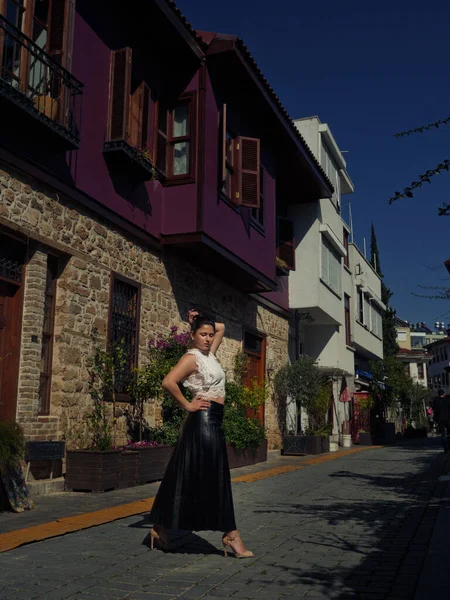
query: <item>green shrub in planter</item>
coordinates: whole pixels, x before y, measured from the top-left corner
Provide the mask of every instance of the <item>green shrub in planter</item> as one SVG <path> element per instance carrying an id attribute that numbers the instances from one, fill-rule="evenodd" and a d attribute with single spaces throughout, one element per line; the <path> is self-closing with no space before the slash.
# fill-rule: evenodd
<path id="1" fill-rule="evenodd" d="M 21 462 L 24 458 L 25 452 L 25 443 L 23 431 L 19 424 L 12 422 L 0 422 L 0 470 L 3 474 L 9 472 L 19 467 Z"/>
<path id="2" fill-rule="evenodd" d="M 267 392 L 264 384 L 260 385 L 255 380 L 250 388 L 246 387 L 239 381 L 230 381 L 226 383 L 226 397 L 224 411 L 224 428 L 226 441 L 234 447 L 240 449 L 248 448 L 255 449 L 265 440 L 265 429 L 256 418 L 248 413 L 256 410 L 264 402 Z M 240 362 L 240 355 L 238 354 L 236 358 L 235 377 L 239 375 L 238 369 Z"/>
<path id="3" fill-rule="evenodd" d="M 256 418 L 247 416 L 241 407 L 232 404 L 226 405 L 224 415 L 224 429 L 227 442 L 236 448 L 240 449 L 247 448 L 256 449 L 265 439 L 265 431 L 263 427 Z"/>

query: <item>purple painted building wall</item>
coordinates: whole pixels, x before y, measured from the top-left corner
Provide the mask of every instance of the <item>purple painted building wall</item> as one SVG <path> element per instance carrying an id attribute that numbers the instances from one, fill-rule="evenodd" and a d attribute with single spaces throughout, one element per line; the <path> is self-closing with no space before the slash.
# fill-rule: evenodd
<path id="1" fill-rule="evenodd" d="M 61 63 L 83 86 L 81 118 L 75 121 L 71 107 L 63 110 L 62 101 L 72 96 L 77 83 L 71 81 L 69 90 L 57 96 L 59 127 L 50 122 L 56 137 L 70 125 L 71 131 L 60 150 L 52 142 L 44 143 L 41 133 L 27 137 L 29 141 L 24 148 L 15 120 L 13 128 L 1 127 L 1 141 L 59 180 L 81 201 L 85 200 L 105 215 L 121 220 L 158 247 L 171 252 L 180 252 L 246 292 L 264 293 L 272 304 L 288 309 L 287 276 L 280 277 L 276 266 L 277 248 L 277 218 L 285 213 L 286 202 L 293 202 L 292 191 L 307 202 L 322 196 L 327 192 L 328 181 L 306 147 L 246 48 L 236 37 L 205 33 L 196 34 L 167 0 L 153 0 L 147 3 L 145 18 L 138 10 L 114 14 L 108 0 L 76 0 L 72 37 L 66 24 L 59 24 L 64 28 Z M 257 161 L 262 174 L 253 180 L 253 201 L 262 202 L 259 209 L 244 199 L 244 143 L 258 144 Z M 186 177 L 175 171 L 175 160 L 186 160 L 186 146 L 190 148 L 191 163 Z M 224 140 L 231 140 L 235 162 L 239 151 L 239 166 L 225 162 Z M 224 192 L 224 164 L 234 192 Z M 189 115 L 184 125 L 177 115 L 186 109 Z M 39 98 L 52 100 L 51 92 L 41 92 Z"/>

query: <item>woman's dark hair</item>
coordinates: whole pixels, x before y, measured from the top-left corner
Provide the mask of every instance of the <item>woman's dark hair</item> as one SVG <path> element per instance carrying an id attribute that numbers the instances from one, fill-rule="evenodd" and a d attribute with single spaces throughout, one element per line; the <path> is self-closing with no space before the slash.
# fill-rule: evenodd
<path id="1" fill-rule="evenodd" d="M 194 318 L 191 325 L 191 331 L 195 334 L 198 330 L 200 328 L 205 325 L 208 325 L 212 327 L 215 332 L 215 323 L 213 319 L 206 317 L 202 315 L 198 315 L 194 317 Z"/>

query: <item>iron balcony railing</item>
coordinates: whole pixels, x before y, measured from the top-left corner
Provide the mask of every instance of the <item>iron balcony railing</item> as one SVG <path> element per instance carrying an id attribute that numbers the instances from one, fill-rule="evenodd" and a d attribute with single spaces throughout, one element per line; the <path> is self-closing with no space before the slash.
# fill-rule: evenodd
<path id="1" fill-rule="evenodd" d="M 68 71 L 21 31 L 9 22 L 4 16 L 0 15 L 0 96 L 6 97 L 64 137 L 72 146 L 77 147 L 79 143 L 79 131 L 81 115 L 81 104 L 83 85 Z"/>

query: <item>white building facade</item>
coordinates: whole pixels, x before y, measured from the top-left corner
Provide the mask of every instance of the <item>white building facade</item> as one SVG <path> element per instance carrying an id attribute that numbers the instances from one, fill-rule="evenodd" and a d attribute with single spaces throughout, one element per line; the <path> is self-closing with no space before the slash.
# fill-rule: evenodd
<path id="1" fill-rule="evenodd" d="M 432 357 L 428 365 L 428 387 L 435 392 L 439 389 L 443 389 L 446 394 L 450 394 L 450 334 L 442 339 L 433 343 L 426 347 L 428 352 Z"/>
<path id="2" fill-rule="evenodd" d="M 352 193 L 355 189 L 346 169 L 346 162 L 327 125 L 320 122 L 318 116 L 294 121 L 297 127 L 334 185 L 335 192 L 332 198 L 326 198 L 314 203 L 305 203 L 293 206 L 289 215 L 293 222 L 296 245 L 296 270 L 291 273 L 289 280 L 290 307 L 295 317 L 296 356 L 303 354 L 315 358 L 319 366 L 332 383 L 333 394 L 329 415 L 333 423 L 333 432 L 336 442 L 342 432 L 342 424 L 351 418 L 350 402 L 340 401 L 352 397 L 357 387 L 355 383 L 355 355 L 368 358 L 382 358 L 382 333 L 381 316 L 384 306 L 381 301 L 381 280 L 351 241 L 350 229 L 341 216 L 341 200 L 343 195 Z M 296 406 L 291 404 L 288 411 L 288 431 L 304 431 L 307 424 L 307 414 L 297 415 Z"/>

